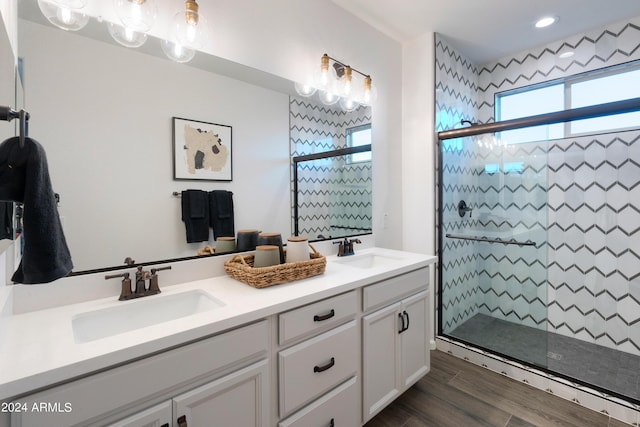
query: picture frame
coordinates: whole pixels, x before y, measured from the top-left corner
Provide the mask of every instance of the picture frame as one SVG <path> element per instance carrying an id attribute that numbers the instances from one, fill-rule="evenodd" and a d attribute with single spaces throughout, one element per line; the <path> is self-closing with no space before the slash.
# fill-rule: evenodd
<path id="1" fill-rule="evenodd" d="M 227 125 L 206 122 L 176 117 L 172 117 L 174 180 L 232 181 L 232 127 Z"/>

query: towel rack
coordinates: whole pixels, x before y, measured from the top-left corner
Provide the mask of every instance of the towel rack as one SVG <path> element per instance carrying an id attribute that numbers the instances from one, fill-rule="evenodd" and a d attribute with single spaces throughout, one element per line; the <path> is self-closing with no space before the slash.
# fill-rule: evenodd
<path id="1" fill-rule="evenodd" d="M 23 148 L 25 143 L 25 139 L 28 135 L 28 121 L 30 117 L 30 114 L 24 110 L 17 111 L 7 106 L 0 106 L 0 120 L 9 122 L 14 119 L 18 118 L 20 122 L 19 129 L 19 143 L 21 148 Z"/>
<path id="2" fill-rule="evenodd" d="M 181 193 L 176 191 L 174 191 L 173 193 L 172 191 L 172 195 L 175 197 L 181 198 L 179 197 L 181 197 Z"/>

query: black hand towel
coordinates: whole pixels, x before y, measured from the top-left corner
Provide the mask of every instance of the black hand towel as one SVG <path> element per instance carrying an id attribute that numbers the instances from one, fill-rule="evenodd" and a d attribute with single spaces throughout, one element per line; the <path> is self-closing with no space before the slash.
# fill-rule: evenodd
<path id="1" fill-rule="evenodd" d="M 13 202 L 0 202 L 0 240 L 5 239 L 13 239 Z"/>
<path id="2" fill-rule="evenodd" d="M 182 217 L 182 221 L 185 223 L 187 243 L 193 243 L 197 242 L 208 241 L 209 235 L 209 205 L 207 196 L 207 192 L 200 190 L 186 190 L 181 193 Z"/>
<path id="3" fill-rule="evenodd" d="M 19 147 L 19 137 L 12 137 L 0 144 L 0 200 L 23 202 L 23 232 L 24 244 L 22 260 L 11 280 L 16 283 L 33 284 L 50 282 L 67 275 L 73 267 L 69 250 L 64 236 L 50 179 L 45 151 L 38 142 L 26 137 L 24 147 Z"/>
<path id="4" fill-rule="evenodd" d="M 229 191 L 221 190 L 214 190 L 209 193 L 210 224 L 213 229 L 214 237 L 231 237 L 235 236 L 234 220 L 233 193 Z"/>

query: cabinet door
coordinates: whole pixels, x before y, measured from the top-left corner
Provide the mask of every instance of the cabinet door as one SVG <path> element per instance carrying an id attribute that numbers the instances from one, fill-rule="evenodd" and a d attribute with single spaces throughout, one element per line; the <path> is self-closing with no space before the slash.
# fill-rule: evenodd
<path id="1" fill-rule="evenodd" d="M 113 424 L 110 424 L 109 427 L 170 427 L 172 418 L 172 408 L 171 401 L 168 401 L 128 417 Z"/>
<path id="2" fill-rule="evenodd" d="M 173 399 L 174 425 L 182 427 L 208 427 L 212 426 L 221 427 L 250 427 L 269 426 L 268 375 L 268 362 L 264 360 L 178 396 Z"/>
<path id="3" fill-rule="evenodd" d="M 428 292 L 421 292 L 402 301 L 401 315 L 405 318 L 405 330 L 400 334 L 401 340 L 401 379 L 403 388 L 409 387 L 423 376 L 429 371 L 429 367 L 428 330 Z"/>
<path id="4" fill-rule="evenodd" d="M 398 378 L 400 351 L 399 338 L 402 325 L 399 315 L 401 304 L 398 302 L 363 317 L 363 418 L 365 422 L 398 396 L 400 392 Z"/>

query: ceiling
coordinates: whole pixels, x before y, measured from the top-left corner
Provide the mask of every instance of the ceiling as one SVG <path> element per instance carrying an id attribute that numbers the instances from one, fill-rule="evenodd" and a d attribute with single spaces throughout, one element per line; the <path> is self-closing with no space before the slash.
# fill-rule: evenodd
<path id="1" fill-rule="evenodd" d="M 399 42 L 408 41 L 427 32 L 437 32 L 443 35 L 468 58 L 480 65 L 532 47 L 539 46 L 615 22 L 640 15 L 640 0 L 451 0 L 331 0 L 335 3 Z M 535 29 L 534 24 L 537 19 L 548 15 L 558 16 L 559 20 L 555 25 L 542 29 Z"/>

